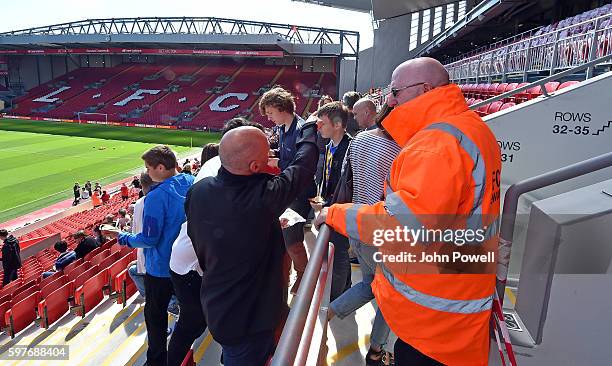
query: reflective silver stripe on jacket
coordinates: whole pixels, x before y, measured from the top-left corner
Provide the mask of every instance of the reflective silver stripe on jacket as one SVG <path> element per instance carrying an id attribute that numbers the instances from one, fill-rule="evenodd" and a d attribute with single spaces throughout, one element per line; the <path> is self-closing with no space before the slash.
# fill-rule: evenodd
<path id="1" fill-rule="evenodd" d="M 475 185 L 474 190 L 474 199 L 471 211 L 471 216 L 468 217 L 467 228 L 476 229 L 482 227 L 482 204 L 486 182 L 486 177 L 485 162 L 476 144 L 466 135 L 456 127 L 447 123 L 439 122 L 441 123 L 435 123 L 427 127 L 428 130 L 439 130 L 448 133 L 457 139 L 460 145 L 472 160 L 473 164 L 472 173 L 472 177 Z"/>
<path id="2" fill-rule="evenodd" d="M 360 241 L 360 236 L 357 223 L 357 217 L 358 211 L 364 204 L 354 204 L 346 210 L 345 216 L 347 235 L 351 238 Z"/>
<path id="3" fill-rule="evenodd" d="M 393 274 L 386 268 L 383 263 L 379 263 L 384 276 L 395 289 L 407 299 L 422 306 L 433 310 L 446 312 L 466 314 L 473 314 L 491 310 L 493 295 L 488 296 L 484 298 L 472 300 L 452 300 L 434 296 L 423 293 L 413 288 L 401 281 L 395 278 Z"/>

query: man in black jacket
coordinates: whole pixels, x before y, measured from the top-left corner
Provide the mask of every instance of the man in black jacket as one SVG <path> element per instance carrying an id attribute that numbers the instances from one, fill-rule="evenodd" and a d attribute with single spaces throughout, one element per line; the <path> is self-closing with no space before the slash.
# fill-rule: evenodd
<path id="1" fill-rule="evenodd" d="M 82 230 L 81 230 L 72 235 L 73 237 L 78 243 L 74 251 L 75 251 L 76 255 L 76 259 L 79 259 L 85 257 L 85 255 L 97 248 L 99 246 L 97 240 L 91 236 L 89 236 Z"/>
<path id="2" fill-rule="evenodd" d="M 323 172 L 319 185 L 319 195 L 323 200 L 325 208 L 336 202 L 335 191 L 340 181 L 342 165 L 351 141 L 351 137 L 347 132 L 347 124 L 349 113 L 346 107 L 340 102 L 333 102 L 323 105 L 317 112 L 317 126 L 322 137 L 331 139 L 325 150 Z M 351 287 L 350 272 L 350 265 L 348 252 L 349 246 L 348 238 L 333 231 L 330 235 L 330 241 L 335 245 L 334 262 L 330 295 L 331 302 L 343 293 L 346 289 Z M 314 208 L 319 209 L 315 203 Z"/>
<path id="3" fill-rule="evenodd" d="M 3 242 L 2 251 L 2 262 L 4 274 L 3 279 L 3 286 L 18 278 L 18 270 L 21 266 L 21 262 L 19 242 L 13 235 L 9 235 L 7 229 L 0 229 L 0 238 Z"/>
<path id="4" fill-rule="evenodd" d="M 279 218 L 286 208 L 311 181 L 316 167 L 318 152 L 315 141 L 316 129 L 314 123 L 303 125 L 296 141 L 297 151 L 293 161 L 278 177 L 260 173 L 267 168 L 269 144 L 264 133 L 253 127 L 239 127 L 225 134 L 220 142 L 219 153 L 222 165 L 217 176 L 205 178 L 190 188 L 185 205 L 188 221 L 188 234 L 192 241 L 203 273 L 200 297 L 205 317 L 213 338 L 223 347 L 224 366 L 262 366 L 274 350 L 274 331 L 280 325 L 287 310 L 285 299 L 286 283 L 283 277 L 283 261 L 285 249 Z"/>

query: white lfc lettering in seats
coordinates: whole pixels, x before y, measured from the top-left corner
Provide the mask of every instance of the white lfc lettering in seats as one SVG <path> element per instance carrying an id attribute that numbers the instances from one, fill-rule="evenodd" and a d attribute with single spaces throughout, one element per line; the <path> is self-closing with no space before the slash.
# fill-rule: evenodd
<path id="1" fill-rule="evenodd" d="M 32 100 L 35 102 L 52 103 L 53 103 L 58 100 L 61 98 L 50 98 L 65 91 L 72 88 L 68 86 L 64 86 L 55 91 L 41 97 Z"/>
<path id="2" fill-rule="evenodd" d="M 140 100 L 144 99 L 144 94 L 156 95 L 157 94 L 161 92 L 161 90 L 145 89 L 139 89 L 126 98 L 118 102 L 114 103 L 115 106 L 123 106 L 127 105 L 130 101 L 135 100 Z"/>
<path id="3" fill-rule="evenodd" d="M 238 104 L 233 104 L 223 107 L 221 105 L 225 100 L 229 98 L 234 97 L 242 101 L 246 100 L 248 97 L 248 93 L 228 93 L 219 96 L 209 106 L 211 111 L 222 112 L 233 110 L 240 107 Z"/>

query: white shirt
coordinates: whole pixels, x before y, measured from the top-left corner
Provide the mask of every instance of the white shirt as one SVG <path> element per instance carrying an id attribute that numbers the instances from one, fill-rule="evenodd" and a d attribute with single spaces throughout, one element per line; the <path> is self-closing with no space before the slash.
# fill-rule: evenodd
<path id="1" fill-rule="evenodd" d="M 218 172 L 222 165 L 219 156 L 216 156 L 205 162 L 202 166 L 200 170 L 195 179 L 194 183 L 195 183 L 202 179 L 206 177 L 212 176 L 216 176 Z"/>
<path id="2" fill-rule="evenodd" d="M 132 234 L 137 234 L 142 232 L 143 226 L 144 204 L 145 197 L 141 197 L 135 202 L 131 228 Z M 137 248 L 137 273 L 142 274 L 146 273 L 145 266 L 145 258 L 143 248 Z"/>
<path id="3" fill-rule="evenodd" d="M 180 232 L 173 244 L 170 259 L 170 269 L 174 272 L 180 275 L 184 275 L 193 270 L 197 271 L 202 276 L 203 272 L 200 266 L 192 243 L 187 233 L 187 222 L 182 224 Z M 205 177 L 212 176 L 216 176 L 221 165 L 220 158 L 217 156 L 204 163 L 195 179 L 194 184 Z"/>

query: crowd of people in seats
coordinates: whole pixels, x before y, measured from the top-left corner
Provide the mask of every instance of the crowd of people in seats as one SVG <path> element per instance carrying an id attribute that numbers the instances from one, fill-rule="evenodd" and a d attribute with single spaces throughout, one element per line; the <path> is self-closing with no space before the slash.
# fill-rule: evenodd
<path id="1" fill-rule="evenodd" d="M 399 65 L 393 73 L 385 105 L 378 108 L 373 101 L 354 92 L 346 93 L 340 102 L 324 95 L 316 111 L 305 120 L 295 113 L 294 97 L 282 87 L 273 87 L 259 99 L 259 112 L 275 124 L 273 132 L 240 117 L 225 122 L 220 143 L 204 145 L 200 160 L 179 162 L 169 146 L 159 145 L 141 155 L 146 171 L 131 184 L 143 192 L 132 208 L 106 220 L 118 230 L 103 230 L 90 237 L 81 232 L 74 234 L 79 243 L 72 254 L 61 241 L 55 245 L 59 254 L 55 269 L 60 269 L 72 258 L 79 258 L 111 236 L 121 245 L 137 249 L 137 259 L 128 270 L 145 302 L 144 316 L 147 329 L 147 365 L 180 365 L 192 344 L 207 328 L 222 348 L 222 362 L 227 366 L 263 366 L 272 356 L 289 309 L 288 294 L 297 292 L 308 261 L 303 231 L 326 224 L 332 229 L 330 239 L 335 249 L 328 317 L 343 319 L 373 299 L 378 303 L 365 365 L 431 365 L 454 364 L 486 365 L 488 357 L 489 314 L 495 279 L 494 271 L 475 276 L 457 273 L 446 283 L 439 275 L 397 272 L 397 268 L 375 260 L 375 254 L 388 248 L 375 246 L 367 228 L 397 220 L 409 224 L 419 221 L 415 214 L 460 214 L 478 211 L 495 221 L 499 214 L 499 202 L 491 199 L 493 179 L 485 175 L 500 169 L 499 149 L 490 130 L 466 104 L 458 86 L 449 83 L 448 73 L 437 60 L 419 57 Z M 360 264 L 362 282 L 351 284 L 350 255 Z M 299 219 L 293 226 L 283 216 L 291 211 L 312 222 L 312 228 Z M 168 311 L 179 315 L 174 330 L 168 329 Z M 391 353 L 386 346 L 391 330 L 398 336 Z M 478 188 L 484 197 L 479 207 L 471 207 Z M 4 247 L 11 246 L 11 237 L 0 231 Z M 291 262 L 296 273 L 295 282 L 290 280 Z M 496 243 L 496 231 L 486 239 Z M 476 186 L 471 179 L 483 179 Z"/>

